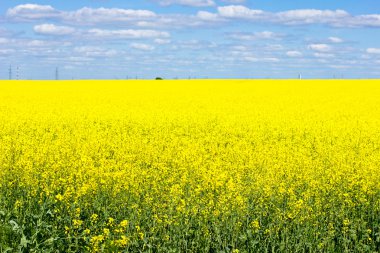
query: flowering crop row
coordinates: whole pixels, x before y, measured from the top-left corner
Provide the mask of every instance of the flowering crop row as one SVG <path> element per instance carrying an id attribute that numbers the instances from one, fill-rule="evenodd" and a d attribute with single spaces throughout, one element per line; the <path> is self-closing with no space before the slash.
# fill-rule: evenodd
<path id="1" fill-rule="evenodd" d="M 0 82 L 0 252 L 15 251 L 28 252 L 298 252 L 380 252 L 380 86 L 378 81 L 303 81 L 193 80 L 189 81 L 114 81 Z"/>

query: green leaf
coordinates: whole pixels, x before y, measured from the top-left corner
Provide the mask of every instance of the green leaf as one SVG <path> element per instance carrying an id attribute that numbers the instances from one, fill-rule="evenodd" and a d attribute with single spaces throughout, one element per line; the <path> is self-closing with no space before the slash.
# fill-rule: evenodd
<path id="1" fill-rule="evenodd" d="M 3 252 L 2 250 L 3 253 L 12 252 L 13 250 L 13 248 L 8 248 L 10 247 L 6 248 Z"/>
<path id="2" fill-rule="evenodd" d="M 13 220 L 10 220 L 9 223 L 11 224 L 13 231 L 19 231 L 19 225 L 17 224 L 18 223 Z"/>
<path id="3" fill-rule="evenodd" d="M 20 242 L 20 246 L 23 248 L 27 248 L 27 244 L 31 241 L 27 240 L 27 239 L 25 235 L 23 235 Z"/>

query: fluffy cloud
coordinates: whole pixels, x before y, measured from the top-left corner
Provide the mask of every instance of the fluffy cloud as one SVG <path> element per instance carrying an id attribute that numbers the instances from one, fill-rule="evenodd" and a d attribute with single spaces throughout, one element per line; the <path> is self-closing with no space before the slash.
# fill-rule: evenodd
<path id="1" fill-rule="evenodd" d="M 324 44 L 311 44 L 307 47 L 310 49 L 314 51 L 321 52 L 328 52 L 332 50 L 330 49 L 332 49 L 330 45 Z"/>
<path id="2" fill-rule="evenodd" d="M 137 39 L 158 38 L 167 38 L 171 35 L 167 32 L 152 30 L 136 30 L 132 29 L 124 30 L 113 30 L 95 29 L 91 29 L 86 33 L 89 35 L 93 37 L 102 38 L 116 38 L 133 39 Z"/>
<path id="3" fill-rule="evenodd" d="M 250 40 L 267 39 L 280 39 L 284 36 L 270 31 L 261 31 L 263 32 L 247 33 L 234 33 L 230 35 L 231 38 L 241 40 Z"/>
<path id="4" fill-rule="evenodd" d="M 148 10 L 123 9 L 119 8 L 92 8 L 86 7 L 72 11 L 59 11 L 48 5 L 34 5 L 20 5 L 7 10 L 7 17 L 9 21 L 22 21 L 31 22 L 45 20 L 49 20 L 62 23 L 63 24 L 69 24 L 73 26 L 80 26 L 113 25 L 117 27 L 129 27 L 134 26 L 148 28 L 163 28 L 168 27 L 172 28 L 189 27 L 193 27 L 207 25 L 223 20 L 218 14 L 200 11 L 197 15 L 179 14 L 163 14 L 159 15 L 152 11 Z"/>
<path id="5" fill-rule="evenodd" d="M 368 48 L 366 51 L 367 53 L 372 54 L 380 54 L 380 48 Z"/>
<path id="6" fill-rule="evenodd" d="M 339 22 L 342 18 L 346 18 L 350 16 L 346 11 L 340 10 L 333 11 L 331 10 L 327 10 L 305 9 L 301 9 L 297 10 L 292 10 L 280 12 L 274 14 L 274 21 L 280 23 L 290 25 L 304 24 L 327 23 L 333 24 Z"/>
<path id="7" fill-rule="evenodd" d="M 78 10 L 70 12 L 66 12 L 62 14 L 62 18 L 64 21 L 77 23 L 84 24 L 110 23 L 123 22 L 129 22 L 139 20 L 144 20 L 156 18 L 158 16 L 154 12 L 147 10 L 134 10 L 130 9 L 108 8 L 97 8 L 97 9 L 85 7 Z"/>
<path id="8" fill-rule="evenodd" d="M 215 2 L 212 0 L 155 0 L 160 4 L 165 6 L 167 5 L 171 5 L 175 4 L 189 6 L 200 7 L 211 6 L 215 5 Z"/>
<path id="9" fill-rule="evenodd" d="M 19 21 L 36 20 L 52 18 L 58 18 L 61 14 L 61 13 L 49 5 L 26 4 L 22 4 L 9 9 L 6 13 L 6 17 L 10 19 L 13 19 Z"/>
<path id="10" fill-rule="evenodd" d="M 380 27 L 380 14 L 371 14 L 354 16 L 343 10 L 331 10 L 301 9 L 278 12 L 268 12 L 256 9 L 251 9 L 245 6 L 239 4 L 242 0 L 228 0 L 227 2 L 235 4 L 217 7 L 217 12 L 199 11 L 196 15 L 182 14 L 157 14 L 149 10 L 141 10 L 114 8 L 92 8 L 86 7 L 73 11 L 63 11 L 57 10 L 49 5 L 25 4 L 8 9 L 6 16 L 8 20 L 19 21 L 30 21 L 53 20 L 62 22 L 73 25 L 82 25 L 111 24 L 119 26 L 128 26 L 133 25 L 143 27 L 185 27 L 207 25 L 211 23 L 235 19 L 240 19 L 255 22 L 273 23 L 277 24 L 290 25 L 324 24 L 336 27 Z M 211 0 L 156 0 L 163 5 L 177 4 L 202 7 L 215 5 L 215 1 Z"/>
<path id="11" fill-rule="evenodd" d="M 218 46 L 217 45 L 217 44 L 213 42 L 203 41 L 202 41 L 194 39 L 192 40 L 182 41 L 176 42 L 178 43 L 171 48 L 174 50 L 182 49 L 189 50 L 201 50 L 205 49 L 210 50 Z"/>
<path id="12" fill-rule="evenodd" d="M 147 20 L 157 18 L 157 16 L 154 12 L 147 10 L 119 9 L 121 8 L 92 8 L 86 7 L 73 11 L 60 11 L 55 9 L 49 5 L 26 4 L 16 6 L 7 10 L 6 16 L 9 20 L 22 21 L 27 21 L 51 19 L 59 20 L 63 22 L 77 24 L 89 24 L 127 22 L 142 20 Z"/>
<path id="13" fill-rule="evenodd" d="M 41 25 L 37 25 L 33 28 L 36 33 L 46 35 L 67 35 L 71 34 L 75 32 L 75 29 L 71 27 L 63 26 L 57 26 L 53 24 L 43 24 Z"/>
<path id="14" fill-rule="evenodd" d="M 154 41 L 155 43 L 160 45 L 169 44 L 171 43 L 171 40 L 167 39 L 163 39 L 157 38 L 158 39 L 154 39 Z"/>
<path id="15" fill-rule="evenodd" d="M 145 51 L 151 51 L 155 49 L 155 47 L 151 45 L 142 43 L 132 43 L 130 46 L 131 48 Z"/>
<path id="16" fill-rule="evenodd" d="M 224 2 L 234 4 L 241 4 L 247 1 L 245 0 L 222 0 L 222 2 Z"/>
<path id="17" fill-rule="evenodd" d="M 343 39 L 336 37 L 329 37 L 328 40 L 333 43 L 342 43 L 343 41 Z"/>
<path id="18" fill-rule="evenodd" d="M 112 49 L 106 49 L 98 47 L 90 46 L 84 46 L 80 47 L 75 47 L 73 51 L 76 53 L 78 53 L 84 57 L 110 57 L 115 56 L 119 53 L 116 50 Z"/>
<path id="19" fill-rule="evenodd" d="M 281 12 L 273 13 L 255 9 L 251 9 L 245 6 L 239 5 L 230 5 L 226 6 L 218 7 L 218 13 L 221 17 L 228 18 L 252 20 L 253 21 L 255 20 L 265 22 L 278 23 L 288 25 L 315 24 L 313 23 L 325 23 L 334 24 L 338 22 L 343 18 L 351 17 L 346 11 L 340 10 L 333 11 L 331 10 L 302 9 L 296 10 L 292 10 Z"/>
<path id="20" fill-rule="evenodd" d="M 28 41 L 24 44 L 28 47 L 46 47 L 53 46 L 53 44 L 51 42 L 42 40 L 30 40 L 32 41 Z"/>
<path id="21" fill-rule="evenodd" d="M 198 18 L 205 21 L 222 21 L 223 19 L 218 15 L 214 13 L 212 13 L 205 11 L 199 11 L 196 16 Z"/>
<path id="22" fill-rule="evenodd" d="M 343 27 L 380 27 L 380 14 L 369 14 L 367 15 L 363 15 L 353 16 L 350 18 L 344 20 L 344 22 L 337 23 L 336 26 Z"/>
<path id="23" fill-rule="evenodd" d="M 301 9 L 278 12 L 266 12 L 262 10 L 252 9 L 242 5 L 230 5 L 226 6 L 217 7 L 217 14 L 221 17 L 229 19 L 242 19 L 252 21 L 266 22 L 287 25 L 296 25 L 319 24 L 325 24 L 336 27 L 380 27 L 380 15 L 376 14 L 362 15 L 354 16 L 343 10 L 329 10 L 307 9 Z"/>
<path id="24" fill-rule="evenodd" d="M 336 56 L 334 54 L 326 53 L 321 53 L 317 52 L 313 54 L 315 57 L 320 58 L 332 58 Z"/>
<path id="25" fill-rule="evenodd" d="M 303 54 L 301 52 L 297 51 L 287 51 L 286 54 L 288 57 L 301 57 Z"/>
<path id="26" fill-rule="evenodd" d="M 8 56 L 10 54 L 15 52 L 15 50 L 11 49 L 0 49 L 0 56 Z"/>
<path id="27" fill-rule="evenodd" d="M 262 62 L 271 63 L 275 63 L 280 61 L 281 60 L 275 57 L 265 57 L 259 58 L 248 56 L 246 57 L 244 57 L 243 60 L 250 62 Z"/>
<path id="28" fill-rule="evenodd" d="M 248 19 L 257 19 L 263 15 L 265 11 L 259 10 L 250 9 L 244 6 L 240 5 L 230 5 L 228 6 L 217 7 L 218 12 L 221 17 L 229 18 Z"/>
<path id="29" fill-rule="evenodd" d="M 6 44 L 10 42 L 10 40 L 6 38 L 0 38 L 0 44 Z"/>

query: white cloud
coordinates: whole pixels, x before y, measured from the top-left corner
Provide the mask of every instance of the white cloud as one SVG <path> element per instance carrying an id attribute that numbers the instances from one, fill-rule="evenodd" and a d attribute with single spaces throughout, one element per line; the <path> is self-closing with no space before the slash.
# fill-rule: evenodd
<path id="1" fill-rule="evenodd" d="M 321 53 L 318 52 L 314 53 L 314 56 L 318 58 L 332 58 L 336 56 L 334 54 L 326 53 Z"/>
<path id="2" fill-rule="evenodd" d="M 52 45 L 48 42 L 41 40 L 32 40 L 28 42 L 27 41 L 26 46 L 31 47 L 43 47 Z"/>
<path id="3" fill-rule="evenodd" d="M 367 14 L 369 15 L 364 15 L 352 16 L 351 18 L 344 20 L 344 22 L 339 23 L 335 26 L 344 27 L 380 27 L 380 14 Z"/>
<path id="4" fill-rule="evenodd" d="M 331 51 L 332 47 L 326 44 L 311 44 L 307 47 L 310 49 L 314 51 L 321 52 L 327 52 Z"/>
<path id="5" fill-rule="evenodd" d="M 227 18 L 249 19 L 258 19 L 264 12 L 261 10 L 253 10 L 241 5 L 228 5 L 230 6 L 226 6 L 218 7 L 217 9 L 220 16 Z"/>
<path id="6" fill-rule="evenodd" d="M 276 23 L 286 25 L 295 25 L 318 24 L 327 24 L 336 27 L 361 27 L 365 26 L 372 27 L 380 27 L 380 14 L 374 14 L 354 16 L 343 10 L 329 10 L 307 9 L 299 9 L 280 12 L 266 12 L 262 10 L 251 9 L 245 6 L 239 5 L 229 5 L 227 6 L 222 6 L 217 8 L 217 14 L 221 17 L 232 19 L 243 19 L 253 21 Z"/>
<path id="7" fill-rule="evenodd" d="M 303 24 L 326 23 L 331 23 L 333 24 L 340 21 L 342 18 L 346 18 L 350 16 L 346 11 L 340 10 L 334 10 L 336 11 L 328 10 L 306 9 L 300 9 L 298 10 L 292 10 L 281 12 L 275 14 L 275 21 L 279 23 L 291 25 Z"/>
<path id="8" fill-rule="evenodd" d="M 366 52 L 370 54 L 380 54 L 380 48 L 367 48 Z"/>
<path id="9" fill-rule="evenodd" d="M 62 16 L 65 21 L 78 23 L 83 24 L 111 23 L 120 22 L 129 22 L 139 20 L 152 19 L 158 17 L 154 12 L 147 10 L 119 9 L 121 8 L 99 8 L 95 9 L 93 8 L 85 7 L 78 10 L 70 12 L 65 12 Z"/>
<path id="10" fill-rule="evenodd" d="M 119 53 L 115 50 L 113 49 L 106 49 L 98 47 L 90 46 L 84 46 L 80 47 L 76 47 L 74 48 L 74 52 L 78 53 L 85 57 L 110 57 L 115 56 Z"/>
<path id="11" fill-rule="evenodd" d="M 264 32 L 259 32 L 255 33 L 255 35 L 257 38 L 264 39 L 270 39 L 277 38 L 280 36 L 278 35 L 273 32 L 267 31 L 262 31 Z"/>
<path id="12" fill-rule="evenodd" d="M 351 66 L 345 65 L 329 65 L 330 68 L 339 69 L 346 69 L 351 68 Z"/>
<path id="13" fill-rule="evenodd" d="M 149 10 L 141 10 L 114 8 L 92 8 L 86 7 L 72 11 L 63 11 L 54 9 L 51 5 L 26 4 L 18 5 L 13 8 L 8 9 L 6 16 L 10 21 L 31 21 L 51 19 L 62 22 L 66 24 L 79 25 L 113 24 L 119 27 L 131 26 L 150 27 L 189 27 L 209 25 L 216 22 L 225 21 L 231 19 L 241 19 L 253 22 L 273 23 L 287 25 L 324 24 L 336 27 L 380 27 L 380 14 L 371 14 L 354 16 L 343 10 L 298 9 L 280 12 L 267 12 L 262 10 L 252 9 L 242 5 L 243 0 L 225 0 L 225 2 L 232 3 L 232 5 L 221 6 L 217 7 L 217 12 L 199 11 L 196 15 L 182 14 L 157 14 Z M 215 5 L 215 0 L 155 0 L 164 5 L 179 4 L 193 6 L 211 6 Z"/>
<path id="14" fill-rule="evenodd" d="M 262 62 L 271 63 L 275 63 L 281 61 L 277 58 L 273 57 L 267 57 L 259 58 L 248 56 L 246 57 L 244 57 L 243 60 L 251 62 Z"/>
<path id="15" fill-rule="evenodd" d="M 180 49 L 198 50 L 207 49 L 211 49 L 216 47 L 218 45 L 214 42 L 202 41 L 194 39 L 193 40 L 181 41 L 172 47 L 173 50 Z"/>
<path id="16" fill-rule="evenodd" d="M 60 22 L 63 24 L 69 24 L 73 26 L 93 25 L 106 25 L 111 24 L 117 27 L 126 27 L 130 28 L 131 26 L 160 28 L 167 27 L 173 28 L 186 27 L 191 27 L 209 25 L 222 19 L 217 13 L 201 12 L 195 15 L 183 14 L 163 14 L 159 15 L 149 10 L 122 9 L 120 8 L 92 8 L 86 7 L 72 11 L 62 11 L 54 9 L 51 5 L 41 5 L 29 4 L 27 5 L 19 5 L 13 8 L 8 9 L 7 14 L 8 21 L 24 21 L 29 22 L 47 20 L 53 20 L 56 22 Z M 196 2 L 191 1 L 195 4 Z"/>
<path id="17" fill-rule="evenodd" d="M 304 24 L 325 23 L 329 23 L 333 25 L 337 23 L 342 22 L 342 18 L 347 18 L 351 17 L 346 11 L 340 10 L 334 10 L 336 11 L 328 10 L 304 9 L 292 10 L 281 12 L 274 13 L 268 12 L 261 10 L 251 9 L 245 6 L 239 5 L 230 5 L 228 6 L 218 7 L 218 13 L 221 17 L 230 18 L 252 20 L 262 21 L 263 22 L 278 23 L 286 25 L 300 25 Z"/>
<path id="18" fill-rule="evenodd" d="M 240 45 L 236 45 L 235 47 L 234 45 L 231 49 L 235 50 L 233 51 L 239 51 L 246 52 L 250 49 L 246 46 Z"/>
<path id="19" fill-rule="evenodd" d="M 16 6 L 7 10 L 6 16 L 8 19 L 18 21 L 28 21 L 39 20 L 52 19 L 75 25 L 88 25 L 112 23 L 125 24 L 131 23 L 143 20 L 155 20 L 159 17 L 155 13 L 149 10 L 119 9 L 121 8 L 92 8 L 86 7 L 73 11 L 60 11 L 55 9 L 49 5 L 26 4 Z"/>
<path id="20" fill-rule="evenodd" d="M 6 38 L 0 38 L 0 44 L 6 44 L 10 42 L 10 40 Z"/>
<path id="21" fill-rule="evenodd" d="M 328 40 L 333 43 L 342 43 L 343 41 L 343 39 L 336 37 L 329 37 Z"/>
<path id="22" fill-rule="evenodd" d="M 0 49 L 0 55 L 8 55 L 15 52 L 15 50 L 13 49 Z"/>
<path id="23" fill-rule="evenodd" d="M 220 21 L 222 20 L 220 16 L 214 13 L 209 12 L 205 11 L 199 11 L 196 16 L 198 18 L 205 21 Z"/>
<path id="24" fill-rule="evenodd" d="M 270 31 L 261 31 L 263 32 L 247 33 L 234 33 L 230 35 L 231 38 L 241 40 L 249 40 L 266 39 L 280 39 L 284 36 Z"/>
<path id="25" fill-rule="evenodd" d="M 151 45 L 140 43 L 134 43 L 130 44 L 131 47 L 132 48 L 145 51 L 151 51 L 155 49 L 155 47 Z"/>
<path id="26" fill-rule="evenodd" d="M 167 39 L 162 39 L 158 38 L 154 40 L 155 43 L 160 45 L 169 44 L 171 43 L 171 40 Z"/>
<path id="27" fill-rule="evenodd" d="M 88 32 L 89 35 L 94 37 L 103 38 L 124 38 L 128 39 L 159 38 L 167 38 L 171 35 L 167 32 L 152 30 L 136 30 L 132 29 L 122 30 L 114 30 L 94 29 L 90 29 Z"/>
<path id="28" fill-rule="evenodd" d="M 60 16 L 60 12 L 56 10 L 51 6 L 49 5 L 27 4 L 23 4 L 14 7 L 7 10 L 6 15 L 6 17 L 11 19 L 18 20 L 35 20 L 39 19 L 56 18 Z"/>
<path id="29" fill-rule="evenodd" d="M 283 50 L 284 48 L 284 46 L 279 44 L 270 44 L 272 45 L 268 45 L 263 48 L 264 50 L 271 51 L 276 51 Z"/>
<path id="30" fill-rule="evenodd" d="M 79 57 L 75 56 L 71 56 L 66 59 L 71 63 L 78 63 L 89 62 L 94 60 L 94 58 L 86 57 Z"/>
<path id="31" fill-rule="evenodd" d="M 170 5 L 176 4 L 181 5 L 199 7 L 214 6 L 215 4 L 216 3 L 212 0 L 156 0 L 158 3 L 165 6 Z"/>
<path id="32" fill-rule="evenodd" d="M 297 51 L 287 51 L 286 54 L 287 56 L 292 57 L 301 57 L 303 54 L 301 52 Z"/>
<path id="33" fill-rule="evenodd" d="M 35 32 L 39 34 L 50 35 L 67 35 L 71 34 L 75 32 L 75 29 L 71 27 L 63 26 L 57 26 L 53 24 L 44 24 L 40 25 L 37 25 L 33 28 Z"/>
<path id="34" fill-rule="evenodd" d="M 222 0 L 222 2 L 224 2 L 234 4 L 241 4 L 246 2 L 246 0 Z"/>

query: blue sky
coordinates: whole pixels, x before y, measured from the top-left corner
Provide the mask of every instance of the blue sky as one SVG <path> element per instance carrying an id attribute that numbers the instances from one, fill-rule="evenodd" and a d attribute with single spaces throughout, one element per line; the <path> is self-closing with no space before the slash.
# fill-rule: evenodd
<path id="1" fill-rule="evenodd" d="M 376 0 L 341 0 L 337 1 L 325 0 L 170 0 L 90 0 L 46 1 L 0 0 L 0 79 L 9 79 L 8 68 L 12 65 L 12 79 L 54 79 L 57 67 L 60 79 L 128 79 L 142 78 L 149 79 L 159 76 L 169 79 L 178 78 L 295 78 L 300 74 L 305 78 L 380 78 L 380 3 Z"/>

